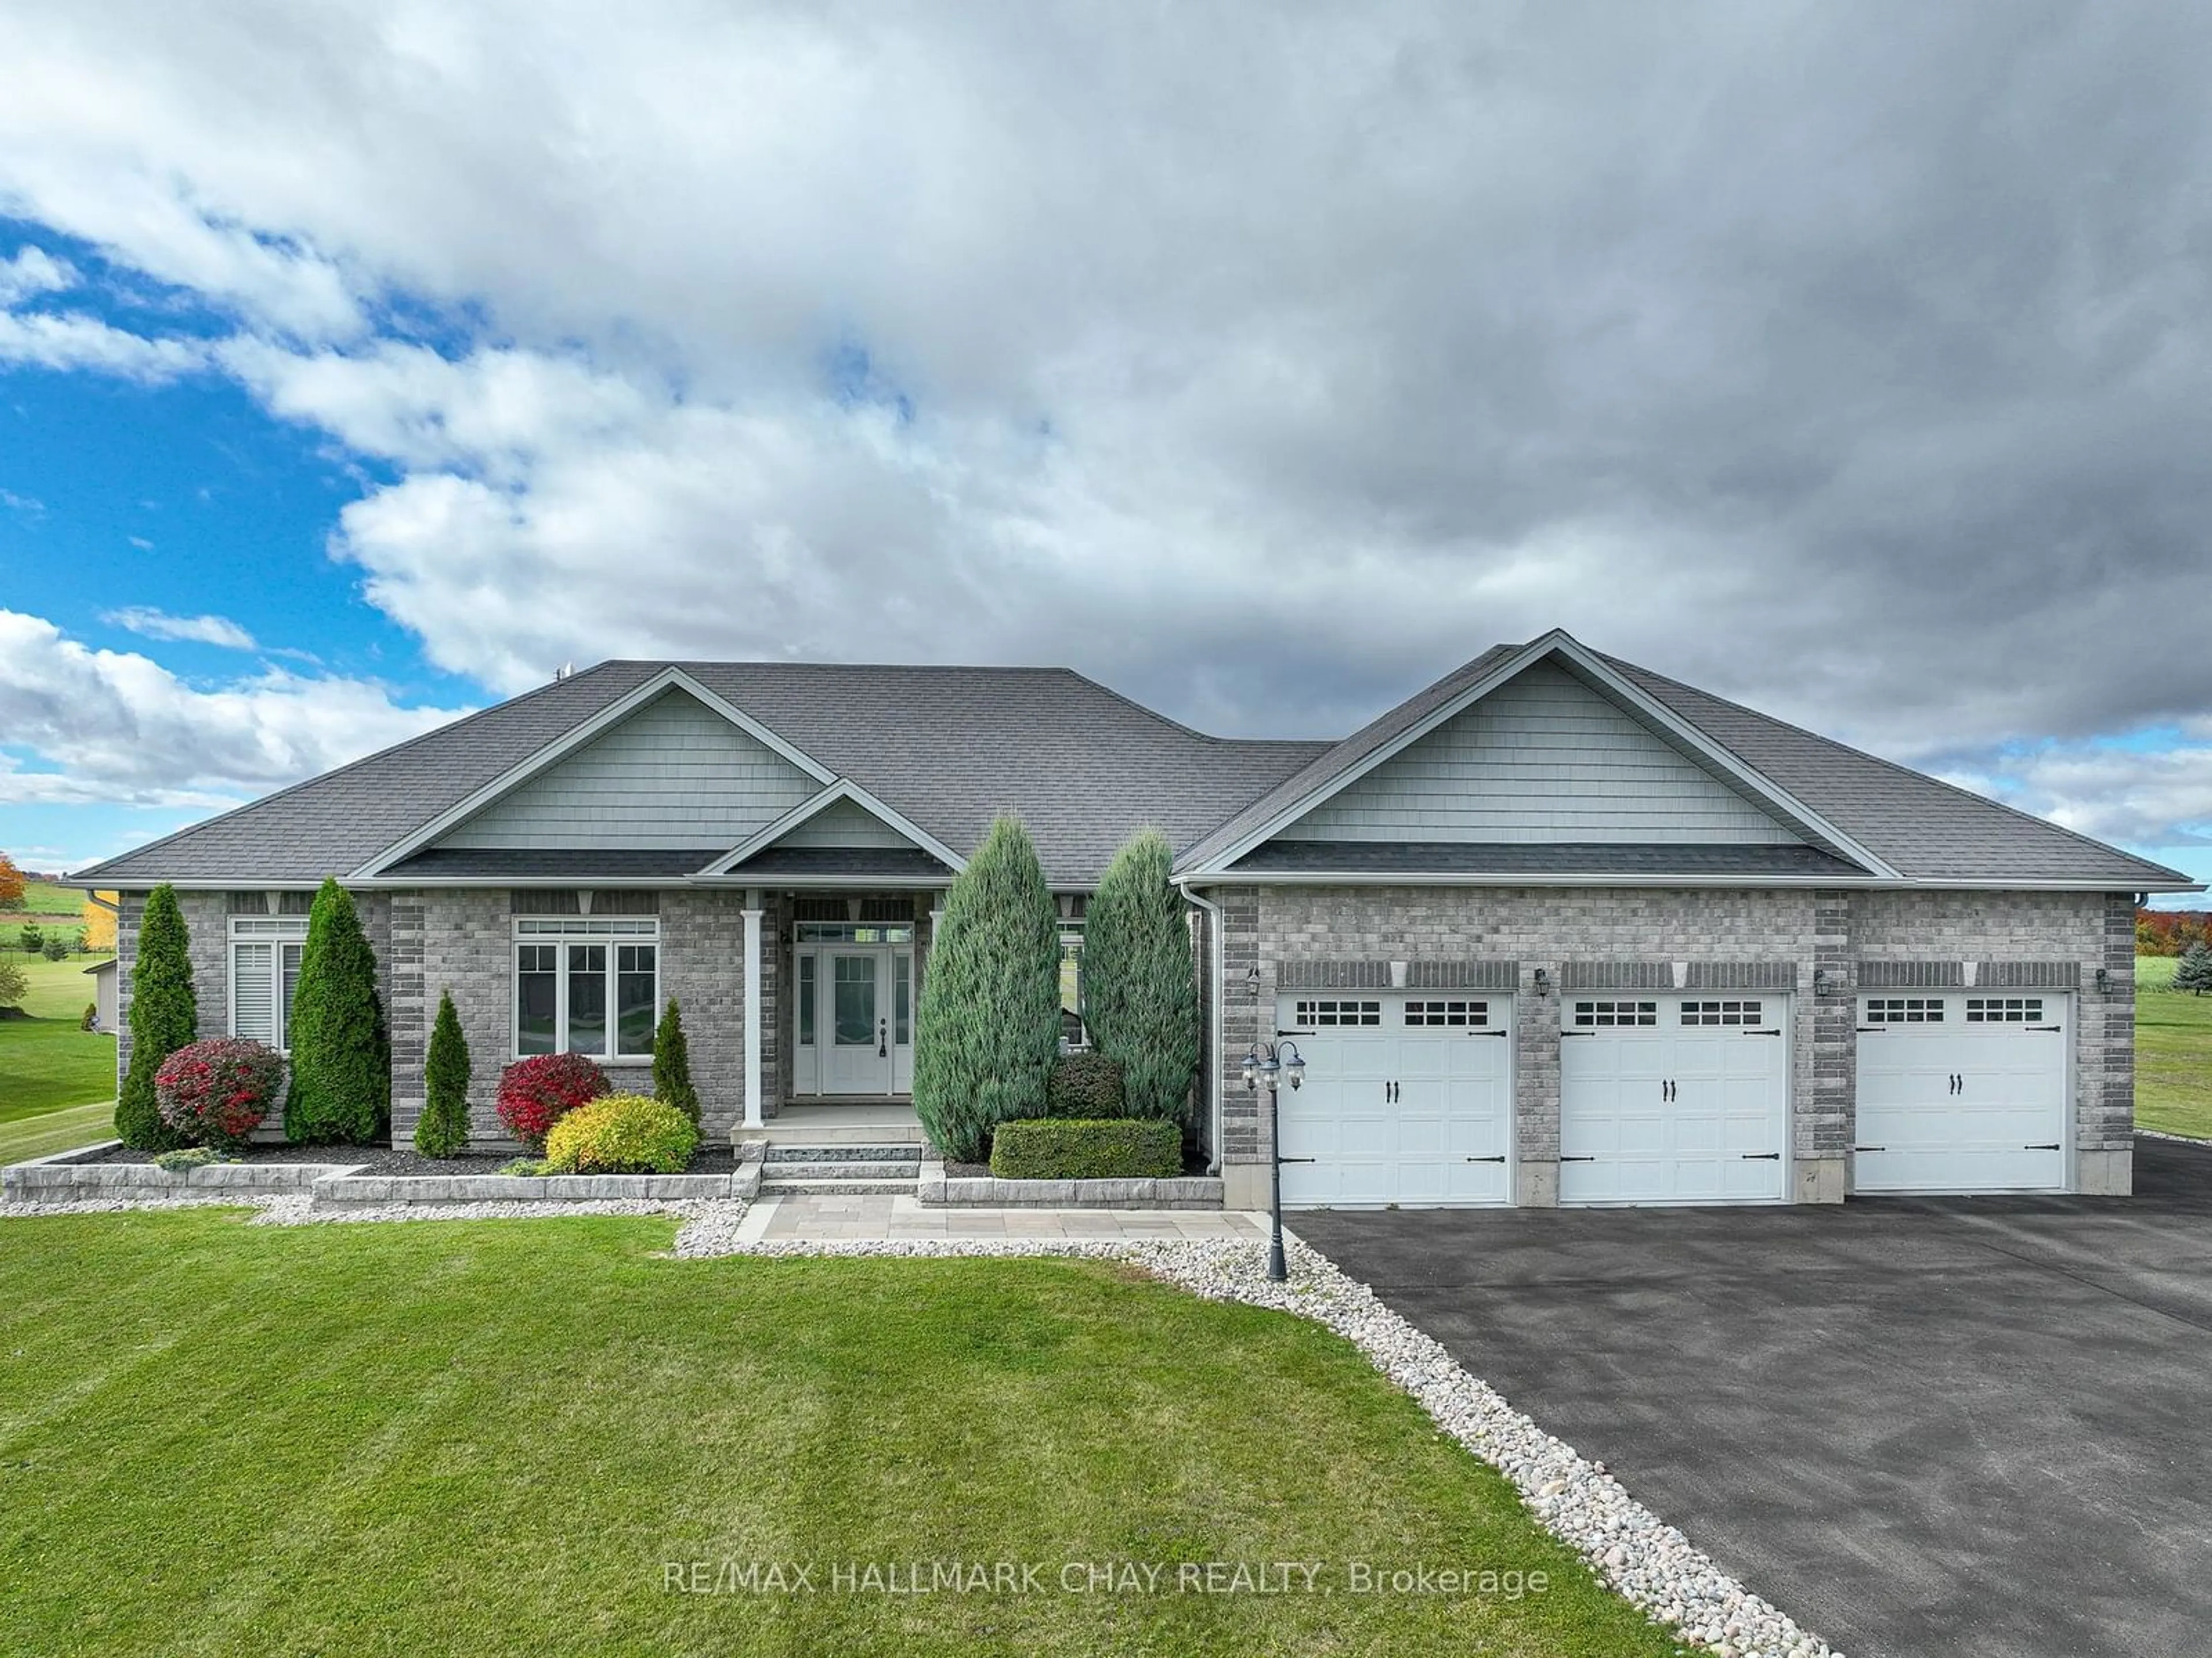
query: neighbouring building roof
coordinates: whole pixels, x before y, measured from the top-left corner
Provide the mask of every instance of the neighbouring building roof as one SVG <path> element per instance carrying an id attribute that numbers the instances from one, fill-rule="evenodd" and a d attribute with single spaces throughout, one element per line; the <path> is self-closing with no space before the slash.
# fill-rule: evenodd
<path id="1" fill-rule="evenodd" d="M 1068 670 L 608 661 L 79 873 L 83 886 L 295 884 L 364 873 L 396 852 L 377 879 L 511 882 L 687 879 L 750 843 L 606 848 L 436 844 L 405 850 L 507 779 L 526 774 L 672 677 L 738 714 L 825 775 L 843 780 L 942 849 L 965 855 L 1002 811 L 1022 817 L 1056 887 L 1089 887 L 1127 836 L 1148 824 L 1165 832 L 1193 879 L 1408 873 L 1475 878 L 1591 877 L 2050 884 L 2136 890 L 2188 888 L 2184 875 L 1585 647 L 1559 633 L 1522 646 L 1496 646 L 1338 743 L 1229 740 L 1197 733 Z M 1304 839 L 1277 838 L 1287 825 L 1371 773 L 1541 659 L 1565 667 L 1778 827 L 1773 845 L 1594 842 L 1565 835 L 1492 842 L 1381 831 L 1355 840 L 1308 824 Z M 765 828 L 763 845 L 719 878 L 737 884 L 937 880 L 949 867 L 921 846 L 784 844 Z"/>

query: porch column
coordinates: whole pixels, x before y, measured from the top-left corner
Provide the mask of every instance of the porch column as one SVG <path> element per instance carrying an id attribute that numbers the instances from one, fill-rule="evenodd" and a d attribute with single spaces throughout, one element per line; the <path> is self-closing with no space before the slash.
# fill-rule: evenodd
<path id="1" fill-rule="evenodd" d="M 763 1052 L 762 893 L 757 890 L 747 890 L 744 912 L 744 995 L 745 1000 L 744 1065 L 744 1126 L 750 1129 L 763 1127 Z"/>

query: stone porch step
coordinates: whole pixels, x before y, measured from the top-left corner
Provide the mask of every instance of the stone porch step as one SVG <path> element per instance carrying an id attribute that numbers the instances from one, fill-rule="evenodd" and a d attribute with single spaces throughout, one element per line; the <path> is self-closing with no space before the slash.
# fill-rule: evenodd
<path id="1" fill-rule="evenodd" d="M 772 1158 L 763 1166 L 763 1189 L 780 1189 L 786 1182 L 806 1181 L 900 1181 L 910 1186 L 920 1179 L 918 1161 L 866 1161 L 858 1159 L 779 1160 Z"/>
<path id="2" fill-rule="evenodd" d="M 779 1145 L 772 1143 L 765 1150 L 764 1161 L 770 1165 L 811 1163 L 896 1163 L 917 1170 L 922 1150 L 919 1145 L 894 1144 L 810 1145 Z"/>
<path id="3" fill-rule="evenodd" d="M 879 1179 L 862 1178 L 790 1178 L 779 1174 L 765 1174 L 759 1189 L 761 1195 L 863 1195 L 866 1194 L 912 1195 L 917 1189 L 918 1176 Z"/>
<path id="4" fill-rule="evenodd" d="M 926 1145 L 926 1137 L 918 1121 L 890 1121 L 891 1114 L 855 1110 L 846 1114 L 855 1121 L 837 1121 L 837 1113 L 829 1111 L 787 1112 L 783 1119 L 772 1119 L 759 1127 L 737 1129 L 735 1138 L 765 1139 L 771 1147 L 791 1145 L 815 1147 L 832 1145 L 878 1146 L 894 1144 L 919 1150 Z"/>

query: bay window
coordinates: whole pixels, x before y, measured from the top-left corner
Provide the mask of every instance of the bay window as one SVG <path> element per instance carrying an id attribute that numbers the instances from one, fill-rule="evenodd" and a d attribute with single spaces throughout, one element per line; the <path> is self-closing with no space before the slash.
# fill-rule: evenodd
<path id="1" fill-rule="evenodd" d="M 234 917 L 230 921 L 230 1035 L 261 1042 L 281 1053 L 289 1052 L 290 1017 L 307 929 L 307 917 Z"/>
<path id="2" fill-rule="evenodd" d="M 559 917 L 515 920 L 514 967 L 515 1053 L 523 1057 L 569 1051 L 598 1059 L 651 1058 L 659 1009 L 659 921 L 651 918 Z"/>

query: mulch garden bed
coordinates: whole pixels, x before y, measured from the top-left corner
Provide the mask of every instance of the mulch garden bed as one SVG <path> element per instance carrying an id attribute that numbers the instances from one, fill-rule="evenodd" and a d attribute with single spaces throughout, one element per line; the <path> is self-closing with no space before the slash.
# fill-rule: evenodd
<path id="1" fill-rule="evenodd" d="M 299 1145 L 285 1144 L 249 1145 L 239 1156 L 246 1163 L 325 1163 L 361 1165 L 363 1173 L 385 1176 L 492 1175 L 514 1157 L 511 1153 L 474 1155 L 433 1159 L 410 1150 L 368 1146 Z M 684 1173 L 704 1175 L 729 1174 L 735 1169 L 735 1154 L 729 1146 L 701 1147 Z M 104 1163 L 150 1163 L 153 1153 L 113 1147 L 99 1157 L 78 1161 Z"/>

